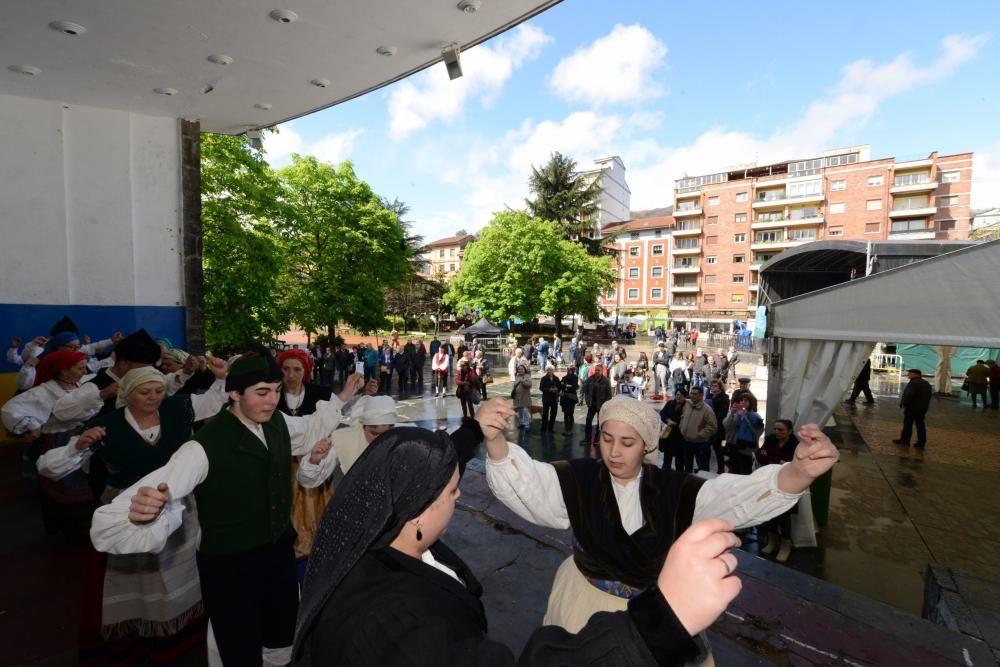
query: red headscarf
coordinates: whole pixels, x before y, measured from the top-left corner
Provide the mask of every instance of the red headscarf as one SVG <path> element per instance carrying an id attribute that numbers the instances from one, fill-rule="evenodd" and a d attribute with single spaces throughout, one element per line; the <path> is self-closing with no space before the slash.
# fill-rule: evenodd
<path id="1" fill-rule="evenodd" d="M 312 381 L 312 362 L 307 351 L 295 348 L 289 349 L 281 353 L 277 358 L 278 365 L 281 366 L 286 360 L 293 359 L 299 361 L 302 365 L 304 369 L 303 383 Z"/>
<path id="2" fill-rule="evenodd" d="M 41 359 L 36 369 L 35 386 L 56 378 L 61 372 L 70 368 L 87 358 L 86 354 L 73 350 L 57 350 L 45 354 Z"/>

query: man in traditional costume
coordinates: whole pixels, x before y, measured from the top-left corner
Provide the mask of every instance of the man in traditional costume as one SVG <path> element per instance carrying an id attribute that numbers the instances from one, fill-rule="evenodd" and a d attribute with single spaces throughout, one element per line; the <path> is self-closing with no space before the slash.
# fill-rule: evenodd
<path id="1" fill-rule="evenodd" d="M 338 397 L 318 402 L 315 414 L 294 418 L 278 411 L 282 374 L 272 355 L 257 352 L 244 355 L 232 364 L 225 386 L 231 403 L 173 454 L 168 464 L 143 477 L 95 513 L 91 534 L 95 548 L 110 553 L 160 553 L 169 537 L 182 524 L 183 498 L 192 492 L 197 502 L 201 532 L 197 561 L 204 602 L 223 664 L 239 666 L 262 665 L 262 658 L 277 666 L 289 663 L 298 603 L 294 534 L 291 524 L 291 488 L 288 477 L 292 456 L 325 451 L 330 445 L 319 435 L 332 432 L 340 421 L 342 405 L 360 389 L 363 380 L 355 374 Z"/>

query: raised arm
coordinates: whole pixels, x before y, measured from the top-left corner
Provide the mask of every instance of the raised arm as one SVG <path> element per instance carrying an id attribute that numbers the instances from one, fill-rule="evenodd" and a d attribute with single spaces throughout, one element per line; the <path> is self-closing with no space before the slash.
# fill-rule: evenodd
<path id="1" fill-rule="evenodd" d="M 201 445 L 195 441 L 188 441 L 175 452 L 166 465 L 148 474 L 119 494 L 112 502 L 97 509 L 93 517 L 90 534 L 93 545 L 99 551 L 116 554 L 139 553 L 159 553 L 164 547 L 168 538 L 181 524 L 184 507 L 183 498 L 191 493 L 208 476 L 209 462 Z"/>
<path id="2" fill-rule="evenodd" d="M 364 383 L 363 375 L 355 373 L 348 377 L 343 391 L 337 396 L 328 401 L 318 401 L 315 414 L 299 417 L 282 414 L 287 424 L 291 441 L 291 453 L 296 456 L 305 456 L 309 454 L 316 443 L 322 439 L 330 437 L 337 428 L 340 422 L 344 405 L 360 390 Z"/>
<path id="3" fill-rule="evenodd" d="M 92 455 L 91 446 L 102 440 L 106 433 L 104 427 L 94 427 L 70 439 L 69 443 L 64 446 L 51 449 L 40 456 L 36 463 L 38 473 L 48 479 L 59 480 L 79 469 Z"/>
<path id="4" fill-rule="evenodd" d="M 225 381 L 227 370 L 225 362 L 220 359 L 214 358 L 208 361 L 208 368 L 215 377 L 215 381 L 209 389 L 203 394 L 192 394 L 191 399 L 196 421 L 207 419 L 215 415 L 221 410 L 227 399 L 225 391 Z"/>

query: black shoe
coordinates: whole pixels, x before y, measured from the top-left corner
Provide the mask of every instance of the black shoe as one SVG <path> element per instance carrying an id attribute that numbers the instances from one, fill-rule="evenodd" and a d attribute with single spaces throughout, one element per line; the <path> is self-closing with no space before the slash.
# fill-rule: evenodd
<path id="1" fill-rule="evenodd" d="M 891 443 L 898 445 L 906 446 L 908 447 L 910 443 L 901 439 L 894 439 Z"/>
<path id="2" fill-rule="evenodd" d="M 917 449 L 924 450 L 926 446 L 926 443 L 916 443 L 915 446 Z"/>

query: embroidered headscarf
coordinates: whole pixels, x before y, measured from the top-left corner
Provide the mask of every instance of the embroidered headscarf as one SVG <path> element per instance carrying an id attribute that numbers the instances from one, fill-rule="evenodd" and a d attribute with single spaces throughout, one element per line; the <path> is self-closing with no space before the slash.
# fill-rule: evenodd
<path id="1" fill-rule="evenodd" d="M 120 408 L 126 405 L 128 397 L 133 391 L 141 385 L 150 382 L 159 382 L 166 388 L 167 380 L 163 373 L 150 365 L 129 370 L 120 381 L 116 401 L 116 407 Z"/>

